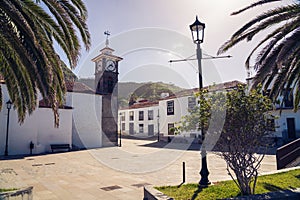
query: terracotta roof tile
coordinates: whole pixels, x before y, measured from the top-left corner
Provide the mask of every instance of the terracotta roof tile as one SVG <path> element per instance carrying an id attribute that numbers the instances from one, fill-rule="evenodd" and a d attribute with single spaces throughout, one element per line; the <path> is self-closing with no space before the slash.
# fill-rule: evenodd
<path id="1" fill-rule="evenodd" d="M 43 99 L 39 101 L 39 108 L 51 108 L 51 107 L 49 103 L 45 103 L 47 102 Z M 58 107 L 61 109 L 72 109 L 72 107 L 64 105 L 62 106 Z"/>
<path id="2" fill-rule="evenodd" d="M 148 102 L 142 102 L 136 103 L 133 105 L 127 108 L 122 108 L 125 109 L 134 109 L 148 107 L 154 106 L 159 104 L 159 101 L 164 100 L 173 99 L 181 97 L 190 96 L 199 91 L 199 89 L 198 88 L 195 88 L 191 89 L 186 89 L 178 92 L 174 94 L 164 98 L 159 99 L 158 101 L 152 102 L 146 101 Z M 222 83 L 217 84 L 204 87 L 204 89 L 208 89 L 209 91 L 226 90 L 230 90 L 235 88 L 240 84 L 246 84 L 235 80 L 233 81 Z"/>
<path id="3" fill-rule="evenodd" d="M 89 87 L 85 84 L 80 82 L 75 82 L 67 81 L 66 83 L 67 91 L 69 92 L 84 93 L 91 94 L 95 94 L 95 91 Z"/>

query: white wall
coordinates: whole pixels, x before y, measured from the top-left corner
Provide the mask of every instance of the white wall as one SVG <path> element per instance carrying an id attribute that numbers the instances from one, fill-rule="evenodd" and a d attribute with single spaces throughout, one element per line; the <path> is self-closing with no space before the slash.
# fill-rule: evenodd
<path id="1" fill-rule="evenodd" d="M 123 129 L 122 133 L 125 134 L 129 135 L 129 125 L 130 123 L 134 123 L 134 133 L 136 137 L 143 136 L 149 136 L 148 130 L 148 126 L 151 125 L 155 126 L 154 127 L 154 134 L 152 135 L 157 135 L 158 131 L 157 125 L 158 123 L 157 119 L 158 113 L 158 109 L 159 109 L 158 105 L 154 105 L 154 106 L 139 108 L 133 109 L 129 109 L 119 110 L 118 113 L 118 133 L 120 129 L 120 114 L 121 112 L 123 116 L 125 113 L 125 121 L 122 121 L 122 123 L 125 123 L 125 132 Z M 153 110 L 153 120 L 148 120 L 148 112 L 149 110 Z M 143 111 L 144 113 L 144 120 L 139 121 L 139 111 Z M 129 120 L 129 114 L 132 110 L 134 113 L 134 120 L 132 121 Z M 144 128 L 144 133 L 139 133 L 139 124 L 143 124 Z"/>
<path id="2" fill-rule="evenodd" d="M 75 92 L 69 93 L 68 91 L 67 96 L 67 105 L 71 105 L 74 109 L 73 110 L 73 117 L 72 122 L 73 132 L 73 136 L 72 140 L 74 145 L 80 148 L 97 148 L 102 147 L 102 133 L 101 122 L 102 100 L 102 96 L 93 94 L 73 93 Z"/>
<path id="3" fill-rule="evenodd" d="M 160 133 L 167 137 L 168 133 L 168 124 L 173 122 L 176 127 L 176 123 L 180 122 L 182 116 L 188 115 L 188 98 L 192 96 L 184 96 L 182 97 L 174 98 L 170 99 L 160 100 L 158 105 L 148 107 L 144 107 L 133 109 L 125 109 L 119 110 L 118 125 L 118 130 L 120 130 L 120 113 L 125 113 L 125 121 L 122 121 L 122 123 L 125 123 L 125 131 L 122 131 L 122 133 L 129 134 L 129 123 L 134 123 L 134 129 L 137 137 L 139 134 L 139 124 L 144 124 L 144 135 L 148 135 L 148 125 L 153 123 L 154 127 L 154 135 L 158 134 L 158 127 L 157 116 L 159 110 L 159 129 Z M 167 115 L 167 102 L 174 100 L 174 115 Z M 154 120 L 148 121 L 148 110 L 154 110 Z M 139 121 L 139 111 L 144 111 L 144 121 Z M 134 111 L 134 120 L 129 122 L 129 115 L 130 111 Z M 200 134 L 195 131 L 190 131 L 196 134 Z M 181 133 L 184 134 L 191 134 L 190 133 Z"/>
<path id="4" fill-rule="evenodd" d="M 280 115 L 280 110 L 274 111 L 274 115 L 279 116 L 279 118 L 275 120 L 276 132 L 273 134 L 277 137 L 281 137 L 285 140 L 288 140 L 287 129 L 287 118 L 295 118 L 295 124 L 296 134 L 296 138 L 300 138 L 300 111 L 299 109 L 296 113 L 292 110 L 294 109 L 283 109 Z"/>
<path id="5" fill-rule="evenodd" d="M 34 120 L 32 126 L 32 127 L 36 126 L 37 128 L 37 139 L 36 143 L 34 142 L 36 145 L 36 151 L 41 152 L 49 152 L 51 151 L 50 146 L 50 144 L 68 144 L 72 145 L 72 109 L 60 109 L 59 112 L 60 117 L 59 128 L 55 128 L 54 125 L 54 118 L 52 110 L 48 108 L 39 108 L 38 112 L 34 113 L 36 114 L 36 119 L 38 119 L 38 123 L 34 125 Z"/>
<path id="6" fill-rule="evenodd" d="M 29 116 L 27 115 L 24 123 L 20 124 L 18 122 L 17 112 L 16 112 L 13 107 L 10 111 L 10 119 L 8 135 L 8 155 L 26 154 L 30 153 L 29 145 L 31 141 L 34 143 L 35 147 L 33 150 L 34 154 L 42 153 L 50 151 L 50 144 L 61 143 L 66 143 L 72 145 L 71 137 L 72 131 L 72 109 L 59 109 L 60 117 L 60 123 L 59 128 L 55 128 L 54 125 L 53 113 L 51 109 L 47 108 L 38 108 Z M 9 99 L 9 95 L 8 95 L 6 86 L 2 84 L 3 103 L 1 112 L 0 113 L 0 154 L 4 155 L 6 136 L 7 109 L 5 104 Z"/>
<path id="7" fill-rule="evenodd" d="M 180 97 L 172 99 L 163 100 L 159 102 L 159 107 L 161 111 L 161 116 L 160 120 L 161 128 L 161 133 L 165 135 L 166 137 L 168 134 L 168 124 L 170 123 L 174 123 L 176 127 L 176 123 L 180 122 L 182 117 L 188 114 L 188 97 L 191 97 L 189 96 L 182 96 L 184 97 Z M 174 100 L 174 115 L 167 115 L 167 102 Z"/>

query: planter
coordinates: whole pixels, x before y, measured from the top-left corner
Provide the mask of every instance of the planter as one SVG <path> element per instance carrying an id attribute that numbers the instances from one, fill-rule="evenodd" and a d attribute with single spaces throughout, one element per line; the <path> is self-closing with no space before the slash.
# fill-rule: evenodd
<path id="1" fill-rule="evenodd" d="M 6 192 L 0 193 L 0 200 L 21 200 L 25 199 L 28 200 L 32 200 L 33 198 L 32 192 L 33 188 L 34 187 L 27 187 L 29 188 L 25 188 L 17 190 Z"/>

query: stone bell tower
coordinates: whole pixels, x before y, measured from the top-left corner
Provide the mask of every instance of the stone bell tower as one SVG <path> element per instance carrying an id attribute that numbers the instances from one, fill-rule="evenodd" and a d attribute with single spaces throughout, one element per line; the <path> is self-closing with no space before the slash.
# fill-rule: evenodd
<path id="1" fill-rule="evenodd" d="M 118 65 L 122 58 L 115 55 L 113 55 L 113 49 L 109 47 L 109 41 L 108 36 L 111 34 L 107 31 L 103 33 L 107 36 L 106 39 L 105 47 L 100 50 L 100 54 L 91 60 L 95 63 L 95 93 L 102 96 L 102 114 L 101 118 L 102 132 L 102 140 L 103 146 L 118 146 L 118 132 L 117 128 L 118 110 Z"/>

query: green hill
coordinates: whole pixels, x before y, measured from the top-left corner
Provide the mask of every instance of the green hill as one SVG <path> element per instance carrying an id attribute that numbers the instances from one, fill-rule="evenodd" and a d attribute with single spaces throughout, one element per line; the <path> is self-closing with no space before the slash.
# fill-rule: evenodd
<path id="1" fill-rule="evenodd" d="M 144 83 L 130 82 L 120 82 L 118 87 L 119 93 L 118 91 L 119 99 L 119 104 L 121 107 L 128 106 L 130 99 L 132 100 L 130 101 L 136 101 L 141 99 L 145 99 L 150 101 L 154 101 L 159 99 L 160 98 L 162 93 L 167 93 L 171 95 L 184 89 L 172 84 L 171 84 L 160 82 L 148 82 Z M 94 79 L 90 78 L 82 78 L 77 81 L 84 83 L 91 88 L 94 89 Z"/>

